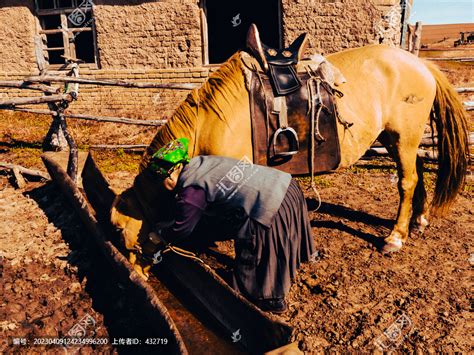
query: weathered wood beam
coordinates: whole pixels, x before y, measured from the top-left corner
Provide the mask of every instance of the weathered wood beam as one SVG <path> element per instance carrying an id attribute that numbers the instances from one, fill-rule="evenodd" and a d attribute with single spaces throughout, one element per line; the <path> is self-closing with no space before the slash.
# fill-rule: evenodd
<path id="1" fill-rule="evenodd" d="M 467 93 L 474 92 L 474 87 L 468 87 L 464 88 L 460 87 L 462 88 L 456 88 L 456 91 L 459 93 Z"/>
<path id="2" fill-rule="evenodd" d="M 370 157 L 373 156 L 389 156 L 389 154 L 387 150 L 383 147 L 370 147 L 372 148 L 368 149 L 364 156 L 364 158 Z M 438 159 L 438 155 L 437 151 L 422 149 L 418 149 L 417 154 L 420 157 L 426 160 L 435 161 Z M 470 157 L 471 159 L 474 157 L 471 153 Z"/>
<path id="3" fill-rule="evenodd" d="M 200 303 L 210 319 L 215 319 L 219 324 L 221 329 L 230 336 L 239 328 L 242 337 L 239 343 L 249 354 L 260 354 L 288 344 L 292 333 L 292 328 L 281 320 L 267 313 L 263 312 L 235 291 L 208 266 L 192 259 L 171 252 L 166 253 L 158 267 L 173 277 L 186 294 L 192 297 L 194 302 Z M 115 195 L 95 164 L 90 154 L 83 169 L 82 178 L 84 190 L 88 200 L 93 208 L 98 212 L 103 211 L 109 211 Z"/>
<path id="4" fill-rule="evenodd" d="M 416 22 L 415 31 L 414 29 L 413 38 L 413 46 L 412 53 L 417 56 L 419 55 L 419 53 L 421 45 L 422 27 L 422 23 L 420 22 Z"/>
<path id="5" fill-rule="evenodd" d="M 59 87 L 54 87 L 47 85 L 44 84 L 30 83 L 23 81 L 0 81 L 0 87 L 16 88 L 40 91 L 47 93 L 53 94 L 57 94 L 61 91 Z"/>
<path id="6" fill-rule="evenodd" d="M 167 120 L 166 119 L 158 120 L 144 120 L 121 117 L 97 116 L 88 115 L 80 114 L 74 114 L 63 114 L 66 118 L 86 120 L 98 122 L 109 122 L 114 123 L 135 125 L 146 126 L 153 126 L 157 127 L 166 124 Z M 25 108 L 13 107 L 6 107 L 0 109 L 22 112 L 38 114 L 49 115 L 57 115 L 57 112 L 52 110 L 46 110 Z"/>
<path id="7" fill-rule="evenodd" d="M 50 178 L 48 174 L 40 171 L 27 168 L 23 167 L 24 166 L 4 162 L 0 162 L 0 169 L 5 169 L 10 170 L 17 169 L 20 173 L 31 176 L 38 177 L 39 177 L 45 180 L 49 180 Z"/>
<path id="8" fill-rule="evenodd" d="M 474 57 L 455 57 L 451 58 L 447 57 L 448 58 L 444 58 L 440 57 L 442 58 L 425 58 L 426 60 L 435 61 L 450 61 L 469 62 L 474 62 Z"/>
<path id="9" fill-rule="evenodd" d="M 25 187 L 26 186 L 26 182 L 22 175 L 17 166 L 13 167 L 12 171 L 17 188 L 21 189 Z"/>
<path id="10" fill-rule="evenodd" d="M 57 114 L 55 111 L 38 109 L 23 108 L 17 107 L 2 107 L 4 108 L 0 108 L 0 109 L 5 110 L 15 111 L 22 112 L 38 114 L 47 115 L 55 115 Z"/>
<path id="11" fill-rule="evenodd" d="M 143 120 L 119 117 L 96 116 L 80 114 L 65 114 L 65 117 L 70 118 L 87 120 L 99 122 L 108 122 L 124 124 L 129 124 L 147 126 L 160 126 L 165 124 L 168 120 Z"/>
<path id="12" fill-rule="evenodd" d="M 19 105 L 34 104 L 38 104 L 52 102 L 59 102 L 64 100 L 69 102 L 72 101 L 72 97 L 67 94 L 59 94 L 57 95 L 46 96 L 34 97 L 20 98 L 4 99 L 0 99 L 0 109 L 3 106 L 12 106 Z"/>
<path id="13" fill-rule="evenodd" d="M 138 149 L 142 150 L 147 148 L 149 146 L 147 145 L 138 144 L 134 145 L 115 145 L 102 144 L 98 145 L 91 145 L 90 148 L 93 149 L 118 149 L 130 149 L 128 150 L 134 149 Z"/>
<path id="14" fill-rule="evenodd" d="M 165 353 L 178 354 L 188 354 L 182 338 L 166 308 L 161 302 L 152 288 L 136 272 L 126 259 L 106 237 L 95 217 L 94 212 L 85 198 L 76 185 L 61 167 L 49 154 L 43 154 L 42 158 L 53 180 L 64 194 L 88 230 L 90 239 L 84 241 L 95 243 L 100 250 L 123 281 L 133 289 L 139 305 L 146 311 L 146 314 L 150 321 L 150 327 L 154 330 L 157 335 L 169 338 Z"/>
<path id="15" fill-rule="evenodd" d="M 434 141 L 431 137 L 431 136 L 426 137 L 424 136 L 421 141 L 420 144 L 420 146 L 427 147 L 436 146 L 438 141 L 436 136 L 434 137 Z M 381 142 L 376 141 L 371 147 L 376 148 L 384 147 Z"/>
<path id="16" fill-rule="evenodd" d="M 140 82 L 133 82 L 122 80 L 104 80 L 92 79 L 78 78 L 59 76 L 49 75 L 44 76 L 34 76 L 26 78 L 26 81 L 31 82 L 60 82 L 77 83 L 94 85 L 117 86 L 133 88 L 158 88 L 167 89 L 186 90 L 190 90 L 199 87 L 199 84 L 185 83 L 162 83 Z"/>

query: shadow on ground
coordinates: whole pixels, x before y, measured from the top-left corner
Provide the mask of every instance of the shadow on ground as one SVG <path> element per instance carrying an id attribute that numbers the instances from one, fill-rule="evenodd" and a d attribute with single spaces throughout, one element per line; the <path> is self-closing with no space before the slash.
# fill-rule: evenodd
<path id="1" fill-rule="evenodd" d="M 86 286 L 85 290 L 92 300 L 92 304 L 95 311 L 103 315 L 104 324 L 109 336 L 109 345 L 120 338 L 140 338 L 153 337 L 151 330 L 147 327 L 145 315 L 139 311 L 139 307 L 134 301 L 134 297 L 120 281 L 109 263 L 99 253 L 92 241 L 87 241 L 89 235 L 72 209 L 52 183 L 47 184 L 25 193 L 37 202 L 39 207 L 44 211 L 50 223 L 60 230 L 64 241 L 69 245 L 70 253 L 66 258 L 68 263 L 78 268 L 78 276 L 81 282 L 86 278 Z M 116 351 L 121 354 L 151 352 L 151 348 L 131 346 L 115 346 Z M 159 349 L 154 348 L 153 354 Z"/>

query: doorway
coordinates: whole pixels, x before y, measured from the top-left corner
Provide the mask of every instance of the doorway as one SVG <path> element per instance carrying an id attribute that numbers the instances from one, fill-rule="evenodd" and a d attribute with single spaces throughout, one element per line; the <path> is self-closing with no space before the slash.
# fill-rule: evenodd
<path id="1" fill-rule="evenodd" d="M 205 6 L 208 34 L 208 56 L 210 64 L 220 63 L 224 62 L 239 49 L 244 49 L 246 45 L 246 38 L 247 32 L 251 23 L 255 23 L 259 30 L 262 41 L 266 44 L 273 47 L 279 48 L 282 41 L 281 32 L 280 0 L 242 0 L 236 1 L 206 0 Z"/>

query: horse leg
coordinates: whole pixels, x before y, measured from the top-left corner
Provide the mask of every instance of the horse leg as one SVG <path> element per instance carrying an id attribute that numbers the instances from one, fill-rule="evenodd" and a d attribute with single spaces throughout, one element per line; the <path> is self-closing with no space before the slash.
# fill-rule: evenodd
<path id="1" fill-rule="evenodd" d="M 417 157 L 416 164 L 418 180 L 415 190 L 413 200 L 413 211 L 411 221 L 411 230 L 415 231 L 421 235 L 429 224 L 429 205 L 427 201 L 427 196 L 424 184 L 423 173 L 423 160 L 419 157 Z"/>
<path id="2" fill-rule="evenodd" d="M 384 253 L 396 252 L 402 248 L 403 244 L 407 240 L 409 232 L 409 223 L 412 210 L 412 204 L 414 193 L 418 183 L 417 166 L 417 145 L 415 146 L 409 142 L 405 142 L 397 135 L 392 136 L 385 132 L 379 136 L 379 140 L 388 150 L 397 164 L 398 175 L 399 179 L 398 183 L 398 187 L 400 198 L 398 213 L 395 225 L 389 237 L 385 238 L 385 244 L 382 251 Z"/>

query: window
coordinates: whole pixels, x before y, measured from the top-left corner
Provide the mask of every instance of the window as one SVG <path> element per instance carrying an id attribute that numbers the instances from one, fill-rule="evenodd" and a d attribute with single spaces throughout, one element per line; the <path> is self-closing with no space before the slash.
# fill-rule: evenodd
<path id="1" fill-rule="evenodd" d="M 80 59 L 86 63 L 98 65 L 95 30 L 93 16 L 93 0 L 36 0 L 36 10 L 41 28 L 39 32 L 42 39 L 43 47 L 43 52 L 47 61 L 51 65 L 60 65 L 66 63 L 66 58 Z"/>

